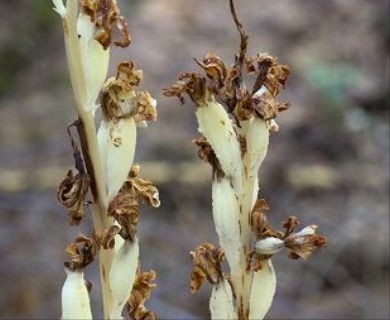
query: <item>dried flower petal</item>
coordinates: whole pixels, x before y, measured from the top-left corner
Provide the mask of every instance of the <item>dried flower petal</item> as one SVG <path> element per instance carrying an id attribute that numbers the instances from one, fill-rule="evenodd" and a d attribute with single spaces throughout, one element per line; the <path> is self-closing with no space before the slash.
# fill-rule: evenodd
<path id="1" fill-rule="evenodd" d="M 119 192 L 110 203 L 108 209 L 108 215 L 112 216 L 118 222 L 121 227 L 119 234 L 122 238 L 132 241 L 137 233 L 137 228 L 139 220 L 139 208 L 138 201 L 133 197 L 135 195 L 124 192 Z"/>
<path id="2" fill-rule="evenodd" d="M 134 165 L 131 169 L 127 179 L 123 187 L 122 192 L 130 194 L 138 202 L 145 204 L 150 205 L 156 208 L 160 206 L 159 194 L 158 189 L 154 186 L 153 182 L 149 180 L 145 180 L 139 177 L 140 168 L 138 165 Z"/>
<path id="3" fill-rule="evenodd" d="M 192 293 L 197 292 L 200 288 L 205 278 L 212 284 L 216 284 L 222 281 L 223 277 L 221 264 L 224 258 L 224 253 L 222 249 L 218 248 L 213 245 L 208 243 L 204 243 L 196 248 L 195 251 L 190 252 L 193 264 L 193 269 L 191 273 L 191 277 L 190 288 Z"/>
<path id="4" fill-rule="evenodd" d="M 78 270 L 82 270 L 94 260 L 97 254 L 97 244 L 95 240 L 87 237 L 81 234 L 79 234 L 73 243 L 69 244 L 65 251 L 71 256 L 70 261 L 65 262 L 65 267 L 68 269 L 73 271 Z"/>
<path id="5" fill-rule="evenodd" d="M 197 106 L 202 106 L 213 100 L 212 93 L 207 86 L 207 82 L 205 78 L 195 72 L 189 73 L 183 73 L 179 75 L 179 80 L 175 84 L 168 88 L 164 88 L 164 95 L 168 97 L 175 96 L 179 98 L 182 103 L 184 103 L 184 93 L 187 93 Z"/>
<path id="6" fill-rule="evenodd" d="M 295 234 L 294 233 L 287 237 L 284 241 L 285 247 L 289 249 L 290 251 L 289 257 L 292 259 L 296 259 L 301 258 L 305 259 L 309 257 L 315 250 L 322 247 L 326 245 L 327 241 L 326 237 L 314 233 L 317 226 L 309 226 L 304 229 L 300 232 Z"/>
<path id="7" fill-rule="evenodd" d="M 70 220 L 70 225 L 78 225 L 82 219 L 84 215 L 84 203 L 86 195 L 88 191 L 89 185 L 89 180 L 86 174 L 82 174 L 80 173 L 75 176 L 73 176 L 72 170 L 69 170 L 64 180 L 61 182 L 57 192 L 58 201 L 68 209 L 68 213 Z"/>
<path id="8" fill-rule="evenodd" d="M 156 278 L 156 273 L 152 270 L 148 272 L 142 272 L 138 270 L 136 278 L 132 288 L 131 295 L 129 299 L 126 304 L 127 311 L 130 319 L 138 320 L 156 319 L 155 313 L 150 311 L 146 308 L 144 304 L 150 297 L 151 291 L 156 287 L 156 283 L 152 283 Z"/>
<path id="9" fill-rule="evenodd" d="M 145 121 L 157 121 L 156 100 L 152 98 L 149 92 L 145 91 L 140 91 L 136 93 L 136 102 L 137 104 L 135 118 L 136 123 L 139 123 Z"/>
<path id="10" fill-rule="evenodd" d="M 117 71 L 116 78 L 111 78 L 107 80 L 100 94 L 100 101 L 103 114 L 106 120 L 112 120 L 134 116 L 137 111 L 137 96 L 133 89 L 138 86 L 143 77 L 143 74 L 141 70 L 136 70 L 134 62 L 121 62 L 117 67 Z"/>
<path id="11" fill-rule="evenodd" d="M 82 0 L 80 1 L 83 13 L 89 16 L 96 27 L 95 38 L 106 50 L 111 45 L 112 41 L 112 33 L 113 25 L 116 24 L 118 30 L 122 37 L 120 40 L 114 41 L 114 44 L 123 47 L 125 47 L 129 45 L 131 41 L 128 30 L 128 26 L 124 17 L 120 15 L 119 9 L 115 0 Z"/>
<path id="12" fill-rule="evenodd" d="M 199 158 L 208 163 L 212 166 L 213 170 L 213 178 L 220 179 L 224 177 L 225 175 L 221 167 L 221 165 L 214 151 L 211 146 L 207 141 L 205 137 L 202 137 L 195 139 L 192 141 L 195 145 L 199 147 L 197 154 Z"/>
<path id="13" fill-rule="evenodd" d="M 285 221 L 283 221 L 282 226 L 286 229 L 285 233 L 284 238 L 288 237 L 295 229 L 297 225 L 298 226 L 300 222 L 299 221 L 295 216 L 291 216 Z"/>
<path id="14" fill-rule="evenodd" d="M 219 90 L 222 87 L 227 74 L 227 70 L 224 63 L 221 58 L 217 56 L 214 52 L 210 52 L 204 57 L 202 62 L 196 59 L 195 60 L 203 69 L 208 77 L 211 81 L 210 86 L 215 91 Z"/>

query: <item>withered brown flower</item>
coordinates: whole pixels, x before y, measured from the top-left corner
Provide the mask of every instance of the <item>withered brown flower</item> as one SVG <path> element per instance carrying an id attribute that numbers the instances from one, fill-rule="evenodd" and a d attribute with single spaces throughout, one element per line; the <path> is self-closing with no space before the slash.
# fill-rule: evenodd
<path id="1" fill-rule="evenodd" d="M 61 182 L 57 191 L 57 196 L 58 200 L 61 204 L 67 208 L 69 217 L 69 221 L 70 225 L 78 225 L 82 219 L 84 215 L 84 203 L 89 186 L 89 181 L 88 176 L 84 173 L 80 173 L 75 176 L 73 175 L 72 170 L 69 170 L 66 176 L 62 182 Z"/>
<path id="2" fill-rule="evenodd" d="M 202 245 L 198 246 L 195 250 L 190 252 L 193 264 L 193 269 L 191 273 L 190 280 L 190 289 L 192 293 L 197 292 L 200 288 L 206 278 L 211 284 L 216 284 L 220 282 L 223 278 L 222 268 L 221 264 L 224 259 L 224 253 L 222 249 L 218 248 L 213 245 L 209 243 L 203 243 Z"/>
<path id="3" fill-rule="evenodd" d="M 320 235 L 314 233 L 317 226 L 312 225 L 305 228 L 299 232 L 290 234 L 284 241 L 285 247 L 290 250 L 289 257 L 292 259 L 296 259 L 301 258 L 305 259 L 309 257 L 315 250 L 321 248 L 326 245 L 327 241 L 326 236 Z"/>
<path id="4" fill-rule="evenodd" d="M 116 78 L 111 78 L 106 81 L 100 93 L 99 98 L 104 117 L 109 121 L 130 116 L 134 116 L 136 112 L 136 94 L 133 87 L 138 86 L 143 77 L 143 74 L 141 70 L 136 70 L 134 62 L 125 62 L 121 62 L 117 67 L 117 71 Z"/>
<path id="5" fill-rule="evenodd" d="M 65 267 L 72 271 L 81 270 L 91 263 L 95 259 L 97 254 L 98 248 L 97 242 L 93 238 L 89 238 L 80 233 L 76 238 L 74 242 L 69 244 L 66 249 L 65 252 L 70 255 L 70 261 L 65 262 Z"/>
<path id="6" fill-rule="evenodd" d="M 213 176 L 218 179 L 224 178 L 225 174 L 222 169 L 221 165 L 214 151 L 211 146 L 207 141 L 205 137 L 201 137 L 193 140 L 192 141 L 195 145 L 199 147 L 197 154 L 199 158 L 208 163 L 212 166 L 213 170 Z"/>
<path id="7" fill-rule="evenodd" d="M 123 186 L 121 192 L 130 194 L 136 201 L 145 204 L 150 205 L 156 208 L 160 206 L 159 194 L 158 190 L 154 185 L 152 181 L 143 179 L 139 177 L 140 167 L 137 165 L 133 165 L 129 173 L 128 177 Z"/>
<path id="8" fill-rule="evenodd" d="M 164 95 L 170 97 L 175 96 L 179 98 L 182 103 L 184 103 L 184 93 L 187 93 L 196 105 L 202 106 L 213 100 L 211 89 L 207 85 L 207 80 L 198 73 L 194 72 L 189 73 L 181 73 L 178 78 L 178 81 L 170 87 L 164 89 Z"/>
<path id="9" fill-rule="evenodd" d="M 156 286 L 156 284 L 152 282 L 156 280 L 156 273 L 152 270 L 148 272 L 143 272 L 138 269 L 137 276 L 132 288 L 131 295 L 126 305 L 127 311 L 130 319 L 138 320 L 145 320 L 149 319 L 152 320 L 156 319 L 155 313 L 147 309 L 144 304 L 150 298 L 151 292 Z"/>
<path id="10" fill-rule="evenodd" d="M 111 45 L 112 41 L 112 36 L 114 24 L 115 24 L 122 38 L 113 42 L 116 45 L 122 47 L 127 47 L 131 42 L 131 38 L 128 31 L 128 25 L 126 19 L 120 15 L 120 11 L 115 0 L 80 0 L 81 7 L 84 14 L 88 15 L 97 28 L 95 35 L 95 39 L 106 49 Z"/>
<path id="11" fill-rule="evenodd" d="M 134 197 L 134 195 L 127 193 L 123 192 L 119 192 L 110 203 L 108 209 L 108 214 L 113 217 L 119 224 L 121 228 L 118 232 L 122 238 L 132 241 L 134 238 L 136 233 L 139 220 L 139 206 L 138 202 Z M 108 231 L 108 236 L 110 233 Z M 114 231 L 117 232 L 117 230 Z"/>

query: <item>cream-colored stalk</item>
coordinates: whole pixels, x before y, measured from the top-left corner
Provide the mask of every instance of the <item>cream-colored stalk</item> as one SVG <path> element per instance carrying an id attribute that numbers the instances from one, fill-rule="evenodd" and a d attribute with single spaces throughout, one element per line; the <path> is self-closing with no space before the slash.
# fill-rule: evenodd
<path id="1" fill-rule="evenodd" d="M 61 319 L 65 320 L 82 319 L 92 319 L 92 315 L 91 311 L 89 295 L 85 282 L 83 272 L 78 270 L 74 271 L 66 270 L 67 274 L 67 277 L 62 289 L 62 314 Z"/>
<path id="2" fill-rule="evenodd" d="M 259 168 L 265 158 L 268 149 L 269 141 L 269 128 L 264 120 L 257 117 L 252 117 L 251 119 L 241 122 L 240 134 L 244 137 L 246 144 L 245 153 L 243 159 L 243 170 L 242 175 L 243 187 L 243 191 L 239 201 L 240 209 L 241 243 L 243 247 L 241 258 L 242 278 L 243 286 L 241 294 L 243 302 L 244 310 L 250 308 L 248 301 L 251 294 L 250 292 L 251 282 L 256 281 L 263 281 L 263 277 L 255 277 L 256 280 L 250 279 L 250 275 L 246 270 L 246 252 L 249 252 L 251 245 L 251 228 L 250 224 L 251 214 L 258 195 L 259 187 Z M 258 98 L 266 91 L 265 87 L 262 87 L 254 94 L 253 98 Z M 259 301 L 264 298 L 260 294 L 258 297 Z M 263 292 L 265 298 L 268 294 L 267 292 Z M 273 292 L 276 291 L 274 287 Z"/>
<path id="3" fill-rule="evenodd" d="M 94 195 L 93 213 L 94 227 L 96 232 L 102 232 L 104 229 L 112 224 L 112 219 L 108 217 L 106 213 L 107 205 L 107 199 L 102 169 L 100 161 L 99 150 L 96 137 L 96 129 L 94 118 L 95 101 L 97 97 L 98 91 L 105 81 L 108 65 L 109 51 L 105 51 L 93 37 L 94 24 L 79 12 L 79 0 L 68 0 L 65 7 L 61 0 L 53 0 L 56 11 L 60 14 L 63 24 L 65 45 L 70 76 L 76 104 L 79 119 L 81 123 L 80 128 L 85 144 L 86 152 L 83 152 L 86 160 L 91 166 L 89 174 L 93 176 L 94 184 Z M 112 257 L 111 250 L 99 250 L 99 260 L 102 284 L 103 306 L 106 319 L 110 313 L 112 303 L 111 294 L 111 290 L 108 282 L 103 275 L 109 273 Z"/>

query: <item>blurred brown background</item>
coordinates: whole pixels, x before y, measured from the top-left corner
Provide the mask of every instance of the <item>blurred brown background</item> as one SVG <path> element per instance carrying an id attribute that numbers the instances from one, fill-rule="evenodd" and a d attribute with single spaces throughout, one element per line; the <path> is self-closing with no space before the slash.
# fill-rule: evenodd
<path id="1" fill-rule="evenodd" d="M 271 220 L 275 226 L 289 214 L 298 214 L 303 224 L 317 223 L 329 241 L 328 247 L 305 261 L 292 261 L 281 255 L 273 259 L 278 278 L 277 293 L 267 319 L 389 319 L 389 0 L 296 0 L 282 1 L 248 0 L 237 1 L 237 11 L 251 37 L 249 53 L 268 52 L 290 65 L 293 73 L 281 98 L 292 103 L 291 109 L 279 117 L 280 132 L 272 135 L 269 153 L 262 167 L 260 196 L 267 198 L 272 210 Z M 90 216 L 81 228 L 68 226 L 65 211 L 56 202 L 56 186 L 72 164 L 71 150 L 66 134 L 66 125 L 75 118 L 72 93 L 68 76 L 60 21 L 48 0 L 0 1 L 0 313 L 0 319 L 51 319 L 60 317 L 60 290 L 65 277 L 63 266 L 65 246 L 79 231 L 90 231 Z M 120 59 L 133 59 L 145 74 L 144 86 L 158 99 L 159 121 L 140 131 L 136 159 L 143 166 L 142 173 L 156 181 L 161 193 L 162 207 L 157 210 L 143 208 L 140 227 L 142 265 L 144 269 L 154 268 L 158 273 L 158 288 L 153 292 L 149 306 L 163 319 L 204 319 L 208 317 L 208 299 L 211 289 L 206 285 L 196 296 L 188 292 L 188 274 L 191 266 L 188 252 L 203 241 L 218 242 L 212 223 L 210 173 L 208 166 L 197 159 L 195 147 L 189 141 L 197 136 L 194 110 L 190 103 L 182 107 L 177 100 L 163 97 L 161 89 L 173 83 L 178 72 L 197 69 L 192 58 L 201 58 L 212 48 L 230 64 L 238 47 L 239 38 L 231 18 L 227 1 L 187 0 L 122 0 L 122 15 L 128 17 L 134 42 L 127 50 L 113 50 L 111 72 Z M 92 295 L 95 316 L 101 316 L 99 288 L 95 267 L 90 267 L 86 276 L 95 283 Z"/>

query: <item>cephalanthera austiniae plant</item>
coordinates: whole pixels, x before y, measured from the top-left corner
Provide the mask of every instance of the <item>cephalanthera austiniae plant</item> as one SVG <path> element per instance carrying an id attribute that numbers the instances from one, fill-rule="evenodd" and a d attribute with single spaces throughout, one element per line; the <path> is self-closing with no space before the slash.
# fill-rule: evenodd
<path id="1" fill-rule="evenodd" d="M 69 244 L 66 250 L 71 259 L 65 263 L 67 277 L 62 290 L 62 319 L 92 319 L 88 290 L 90 286 L 84 279 L 84 270 L 98 255 L 102 288 L 104 319 L 121 319 L 123 310 L 126 306 L 128 319 L 155 319 L 154 313 L 147 310 L 144 305 L 155 285 L 152 282 L 156 276 L 154 272 L 141 272 L 139 261 L 139 246 L 137 232 L 140 204 L 148 204 L 158 208 L 160 204 L 158 191 L 152 182 L 139 178 L 140 167 L 133 164 L 136 142 L 136 126 L 146 127 L 146 121 L 155 121 L 157 116 L 156 109 L 156 102 L 148 92 L 137 89 L 143 76 L 142 71 L 136 69 L 133 62 L 122 62 L 118 64 L 116 76 L 106 80 L 109 61 L 110 44 L 125 47 L 131 43 L 126 20 L 121 15 L 115 0 L 67 0 L 66 5 L 60 0 L 53 0 L 54 8 L 62 19 L 68 65 L 75 99 L 78 118 L 68 129 L 75 159 L 76 175 L 70 170 L 58 188 L 58 199 L 68 210 L 71 225 L 78 225 L 83 218 L 85 203 L 90 205 L 93 217 L 93 231 L 90 237 L 80 234 L 73 243 Z M 95 113 L 100 108 L 102 112 L 102 118 L 98 131 L 95 123 Z M 77 129 L 79 145 L 72 135 L 72 125 Z M 120 39 L 113 39 L 112 32 L 115 28 Z M 89 189 L 93 199 L 85 201 Z"/>
<path id="2" fill-rule="evenodd" d="M 326 242 L 326 237 L 315 234 L 316 226 L 311 225 L 296 233 L 293 231 L 299 222 L 294 216 L 283 222 L 284 233 L 270 227 L 266 215 L 268 207 L 264 199 L 257 199 L 259 187 L 258 170 L 267 152 L 270 132 L 277 131 L 278 127 L 275 117 L 290 106 L 286 103 L 279 103 L 275 99 L 283 87 L 289 74 L 289 68 L 285 65 L 279 65 L 276 59 L 266 54 L 259 54 L 254 57 L 246 57 L 248 38 L 236 16 L 233 0 L 230 0 L 230 8 L 241 38 L 240 49 L 231 68 L 229 67 L 214 53 L 207 54 L 203 61 L 195 60 L 205 73 L 205 77 L 195 72 L 181 74 L 177 83 L 165 90 L 165 96 L 178 96 L 183 104 L 186 92 L 195 104 L 198 130 L 203 136 L 193 141 L 199 148 L 198 157 L 211 164 L 213 170 L 212 193 L 213 217 L 221 248 L 205 242 L 190 253 L 194 265 L 190 285 L 192 292 L 197 292 L 206 278 L 213 286 L 210 302 L 211 319 L 263 319 L 272 304 L 276 285 L 276 278 L 271 259 L 275 253 L 287 249 L 291 259 L 306 258 L 317 248 L 322 247 Z M 256 76 L 251 90 L 244 84 L 243 77 L 245 72 Z M 223 273 L 221 264 L 225 257 L 230 268 L 230 273 Z"/>

